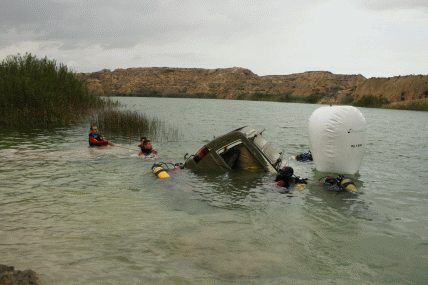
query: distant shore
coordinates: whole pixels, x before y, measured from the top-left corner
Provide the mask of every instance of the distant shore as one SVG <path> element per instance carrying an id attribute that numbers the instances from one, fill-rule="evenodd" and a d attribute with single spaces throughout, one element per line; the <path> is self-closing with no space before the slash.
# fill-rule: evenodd
<path id="1" fill-rule="evenodd" d="M 420 75 L 399 76 L 390 78 L 373 78 L 367 79 L 361 75 L 342 75 L 324 71 L 314 71 L 288 75 L 259 76 L 247 69 L 241 68 L 210 69 L 166 68 L 137 68 L 109 70 L 104 70 L 97 72 L 76 74 L 90 89 L 102 95 L 111 96 L 127 96 L 181 98 L 208 98 L 263 101 L 290 102 L 330 104 L 344 104 L 365 107 L 415 110 L 428 111 L 428 75 Z"/>
<path id="2" fill-rule="evenodd" d="M 428 100 L 416 100 L 397 102 L 391 103 L 384 99 L 373 96 L 364 96 L 360 99 L 356 101 L 350 96 L 343 97 L 340 102 L 325 97 L 319 94 L 314 94 L 307 96 L 295 96 L 288 94 L 272 94 L 254 93 L 252 94 L 245 94 L 229 100 L 269 101 L 273 102 L 294 103 L 319 104 L 350 105 L 357 107 L 392 109 L 403 110 L 428 111 Z M 130 93 L 106 92 L 105 96 L 109 97 L 113 96 L 122 97 L 146 97 L 169 98 L 182 98 L 205 99 L 225 99 L 223 98 L 218 98 L 215 94 L 197 93 L 174 93 L 168 94 L 160 92 L 156 90 L 138 90 L 140 91 Z"/>

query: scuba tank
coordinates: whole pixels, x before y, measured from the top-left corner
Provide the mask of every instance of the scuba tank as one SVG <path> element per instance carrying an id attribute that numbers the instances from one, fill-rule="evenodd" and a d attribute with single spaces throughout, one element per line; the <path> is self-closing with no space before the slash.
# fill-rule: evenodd
<path id="1" fill-rule="evenodd" d="M 343 178 L 340 183 L 340 185 L 345 191 L 352 192 L 358 192 L 358 190 L 355 185 L 354 182 L 347 178 Z"/>
<path id="2" fill-rule="evenodd" d="M 347 191 L 348 192 L 358 192 L 358 190 L 355 185 L 353 181 L 348 178 L 347 178 L 342 175 L 337 176 L 339 177 L 330 177 L 332 176 L 325 177 L 324 184 L 324 186 L 325 190 L 335 192 Z"/>
<path id="3" fill-rule="evenodd" d="M 173 171 L 181 169 L 184 169 L 184 164 L 182 163 L 177 163 L 173 164 L 173 168 L 169 169 L 168 170 L 168 165 L 165 163 L 161 162 L 159 163 L 155 163 L 152 167 L 152 171 L 158 178 L 162 178 L 161 179 L 170 177 L 170 175 L 166 172 L 169 170 Z"/>
<path id="4" fill-rule="evenodd" d="M 170 177 L 168 173 L 166 171 L 161 165 L 162 164 L 154 164 L 152 167 L 152 171 L 158 178 L 162 178 L 161 179 Z"/>

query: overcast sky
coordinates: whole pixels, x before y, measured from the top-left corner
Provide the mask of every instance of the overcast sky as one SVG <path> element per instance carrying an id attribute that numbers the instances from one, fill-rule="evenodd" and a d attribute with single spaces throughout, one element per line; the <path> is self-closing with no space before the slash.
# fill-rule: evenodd
<path id="1" fill-rule="evenodd" d="M 361 74 L 366 77 L 386 77 L 415 74 L 428 74 L 428 0 L 336 0 L 326 1 L 304 0 L 78 0 L 0 0 L 0 60 L 12 55 L 30 53 L 40 58 L 46 57 L 68 65 L 74 72 L 93 72 L 107 68 L 113 70 L 118 68 L 145 67 L 218 68 L 241 67 L 249 69 L 258 75 L 284 75 L 319 70 L 332 72 L 336 74 Z"/>

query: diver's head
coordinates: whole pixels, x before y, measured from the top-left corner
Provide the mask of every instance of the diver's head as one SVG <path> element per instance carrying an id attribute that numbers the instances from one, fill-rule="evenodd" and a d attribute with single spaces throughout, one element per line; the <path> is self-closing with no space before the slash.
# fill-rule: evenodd
<path id="1" fill-rule="evenodd" d="M 293 168 L 289 166 L 286 166 L 284 167 L 278 171 L 281 176 L 285 176 L 290 177 L 294 174 L 294 172 Z"/>

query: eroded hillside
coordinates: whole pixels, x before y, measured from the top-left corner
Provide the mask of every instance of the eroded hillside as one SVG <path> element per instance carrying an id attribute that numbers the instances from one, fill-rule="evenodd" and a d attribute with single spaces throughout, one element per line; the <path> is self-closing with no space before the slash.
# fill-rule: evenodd
<path id="1" fill-rule="evenodd" d="M 220 98 L 230 99 L 242 94 L 262 93 L 271 94 L 288 94 L 300 96 L 308 96 L 315 93 L 324 95 L 324 102 L 339 102 L 345 96 L 351 96 L 357 99 L 367 95 L 372 95 L 385 98 L 391 102 L 399 102 L 409 100 L 426 99 L 428 91 L 428 76 L 417 75 L 387 78 L 373 78 L 367 79 L 361 75 L 340 75 L 324 71 L 316 71 L 287 75 L 258 76 L 251 71 L 243 68 L 209 69 L 187 68 L 137 68 L 109 70 L 105 69 L 98 72 L 77 74 L 77 76 L 85 82 L 90 89 L 102 94 L 110 92 L 128 93 L 146 89 L 156 90 L 165 93 L 202 93 L 215 94 Z"/>

